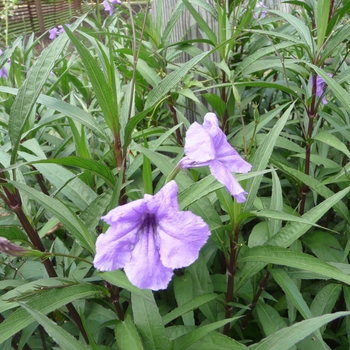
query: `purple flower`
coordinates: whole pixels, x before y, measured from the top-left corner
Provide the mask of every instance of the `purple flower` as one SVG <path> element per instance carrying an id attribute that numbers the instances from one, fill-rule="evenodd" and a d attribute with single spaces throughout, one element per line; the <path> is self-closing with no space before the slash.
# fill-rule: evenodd
<path id="1" fill-rule="evenodd" d="M 8 255 L 15 256 L 23 256 L 27 251 L 27 250 L 19 246 L 12 244 L 9 240 L 4 237 L 0 237 L 0 253 L 4 253 Z"/>
<path id="2" fill-rule="evenodd" d="M 317 74 L 316 81 L 316 95 L 317 97 L 321 97 L 323 94 L 325 90 L 326 86 L 325 81 L 318 75 Z M 324 95 L 321 101 L 324 105 L 328 103 L 325 96 Z M 311 88 L 313 85 L 314 78 L 312 76 L 310 80 Z M 330 73 L 327 73 L 327 75 L 331 77 L 334 76 Z"/>
<path id="3" fill-rule="evenodd" d="M 49 34 L 49 39 L 54 40 L 61 34 L 64 32 L 64 29 L 62 25 L 58 25 L 58 27 L 55 27 L 49 30 L 50 36 Z M 68 26 L 69 26 L 69 24 L 65 24 Z"/>
<path id="4" fill-rule="evenodd" d="M 6 79 L 7 77 L 8 79 L 8 71 L 6 67 L 4 65 L 1 69 L 0 67 L 0 79 L 1 77 Z M 7 61 L 7 63 L 11 63 L 11 59 L 9 58 Z M 0 57 L 3 53 L 3 52 L 0 48 Z"/>
<path id="5" fill-rule="evenodd" d="M 267 8 L 263 3 L 262 1 L 258 1 L 256 5 L 257 6 L 255 7 L 259 9 L 258 13 L 254 13 L 253 16 L 253 18 L 257 19 L 259 18 L 263 18 L 267 15 L 267 11 L 266 8 Z"/>
<path id="6" fill-rule="evenodd" d="M 55 27 L 49 30 L 49 32 L 50 36 L 49 34 L 49 39 L 51 40 L 55 40 L 59 34 L 58 33 L 58 29 Z"/>
<path id="7" fill-rule="evenodd" d="M 8 78 L 8 72 L 6 68 L 5 67 L 1 67 L 3 68 L 0 68 L 0 77 L 4 78 Z"/>
<path id="8" fill-rule="evenodd" d="M 110 271 L 123 268 L 131 283 L 142 289 L 150 289 L 154 290 L 165 289 L 173 276 L 173 269 L 185 267 L 193 263 L 198 257 L 199 251 L 206 241 L 210 233 L 208 226 L 201 218 L 188 211 L 179 211 L 179 205 L 177 199 L 177 185 L 174 180 L 167 184 L 154 196 L 146 194 L 143 198 L 118 207 L 112 210 L 106 215 L 102 219 L 110 225 L 106 233 L 99 236 L 96 243 L 97 252 L 94 261 L 94 266 L 98 269 L 104 271 Z"/>
<path id="9" fill-rule="evenodd" d="M 204 118 L 204 123 L 201 125 L 195 122 L 190 126 L 186 134 L 185 145 L 185 156 L 181 162 L 182 168 L 189 168 L 209 166 L 211 173 L 219 182 L 223 184 L 231 195 L 235 197 L 238 203 L 246 202 L 245 194 L 247 194 L 232 174 L 232 172 L 241 173 L 246 173 L 251 170 L 251 165 L 243 159 L 227 141 L 225 134 L 221 130 L 218 125 L 218 119 L 214 113 L 207 113 Z"/>
<path id="10" fill-rule="evenodd" d="M 114 5 L 118 5 L 122 4 L 121 0 L 115 0 L 107 1 L 109 0 L 104 0 L 103 3 L 103 4 L 105 11 L 109 11 L 109 12 L 110 17 L 113 13 L 114 7 Z"/>

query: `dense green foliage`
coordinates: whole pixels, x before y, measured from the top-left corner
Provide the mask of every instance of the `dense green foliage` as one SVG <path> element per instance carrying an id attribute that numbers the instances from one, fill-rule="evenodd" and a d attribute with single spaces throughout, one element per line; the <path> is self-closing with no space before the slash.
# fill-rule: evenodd
<path id="1" fill-rule="evenodd" d="M 28 250 L 23 256 L 0 255 L 0 349 L 38 349 L 202 349 L 349 349 L 350 339 L 350 273 L 348 259 L 350 248 L 350 176 L 350 103 L 348 55 L 350 31 L 350 2 L 325 0 L 290 1 L 294 9 L 292 14 L 256 7 L 257 1 L 218 1 L 214 7 L 203 0 L 180 0 L 163 30 L 160 0 L 149 13 L 147 8 L 135 13 L 126 4 L 102 21 L 100 14 L 91 13 L 78 19 L 39 54 L 34 36 L 15 39 L 0 57 L 0 68 L 11 58 L 8 78 L 0 78 L 0 167 L 1 200 L 0 235 Z M 205 168 L 182 170 L 177 176 L 180 206 L 202 217 L 212 232 L 197 261 L 189 267 L 177 271 L 166 291 L 150 292 L 131 285 L 123 271 L 99 272 L 92 266 L 97 236 L 108 228 L 99 218 L 112 208 L 157 192 L 184 154 L 184 137 L 192 114 L 200 124 L 208 111 L 216 112 L 230 144 L 254 167 L 248 174 L 236 176 L 248 193 L 246 203 L 238 204 Z M 204 37 L 173 43 L 170 38 L 176 22 L 184 10 L 190 11 Z M 216 19 L 218 34 L 200 17 L 197 5 Z M 321 76 L 324 82 L 319 93 L 317 79 Z M 210 51 L 200 50 L 202 43 L 209 45 Z M 182 63 L 177 59 L 185 54 L 189 58 Z"/>

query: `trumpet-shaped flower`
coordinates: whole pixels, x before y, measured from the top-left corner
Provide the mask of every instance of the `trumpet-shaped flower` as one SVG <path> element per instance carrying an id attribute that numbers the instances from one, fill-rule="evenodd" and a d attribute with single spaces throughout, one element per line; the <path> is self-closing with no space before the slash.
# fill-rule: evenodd
<path id="1" fill-rule="evenodd" d="M 177 199 L 177 185 L 174 180 L 167 184 L 154 196 L 146 194 L 143 198 L 115 208 L 102 218 L 110 226 L 105 234 L 101 234 L 97 239 L 96 246 L 97 253 L 94 259 L 94 266 L 101 271 L 110 271 L 123 268 L 131 283 L 142 289 L 149 289 L 156 290 L 165 289 L 173 276 L 173 269 L 185 267 L 191 264 L 197 259 L 200 250 L 207 240 L 210 233 L 208 226 L 201 218 L 188 211 L 180 211 Z"/>
<path id="2" fill-rule="evenodd" d="M 209 166 L 211 173 L 219 182 L 223 184 L 231 195 L 235 197 L 238 203 L 246 202 L 245 194 L 247 194 L 232 174 L 233 172 L 238 173 L 248 173 L 251 169 L 251 165 L 242 158 L 228 142 L 225 135 L 219 127 L 217 116 L 213 113 L 207 113 L 204 118 L 204 123 L 201 125 L 195 122 L 190 126 L 186 134 L 185 143 L 185 156 L 181 162 L 182 168 L 191 168 Z"/>
<path id="3" fill-rule="evenodd" d="M 108 1 L 110 0 L 104 0 L 103 3 L 103 4 L 105 11 L 109 11 L 109 12 L 110 17 L 113 13 L 114 7 L 114 5 L 118 5 L 122 4 L 121 0 L 114 0 Z"/>

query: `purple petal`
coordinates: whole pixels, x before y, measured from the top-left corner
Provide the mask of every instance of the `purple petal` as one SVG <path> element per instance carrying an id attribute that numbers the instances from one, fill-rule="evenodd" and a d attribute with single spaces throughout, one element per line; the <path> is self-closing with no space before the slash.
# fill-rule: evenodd
<path id="1" fill-rule="evenodd" d="M 1 67 L 3 68 L 0 68 L 0 77 L 7 78 L 8 78 L 8 72 L 6 68 L 5 67 Z"/>
<path id="2" fill-rule="evenodd" d="M 193 160 L 197 163 L 206 162 L 215 158 L 215 150 L 210 136 L 202 126 L 195 121 L 189 128 L 186 133 L 185 144 L 185 153 L 187 157 Z"/>
<path id="3" fill-rule="evenodd" d="M 245 173 L 249 172 L 251 169 L 251 165 L 241 158 L 237 151 L 228 143 L 226 136 L 218 126 L 218 119 L 214 113 L 208 113 L 204 118 L 203 128 L 207 131 L 211 138 L 213 143 L 216 154 L 215 159 L 220 161 L 230 172 Z"/>
<path id="4" fill-rule="evenodd" d="M 205 162 L 197 162 L 191 158 L 190 158 L 186 156 L 181 161 L 181 167 L 184 169 L 191 168 L 195 168 L 200 167 L 209 166 L 211 160 L 209 160 Z"/>
<path id="5" fill-rule="evenodd" d="M 149 213 L 156 214 L 157 218 L 161 218 L 163 215 L 167 215 L 168 211 L 171 210 L 175 211 L 179 211 L 179 206 L 177 198 L 178 187 L 175 181 L 171 181 L 165 185 L 157 194 L 153 196 L 149 195 L 144 196 L 147 204 L 147 208 Z"/>
<path id="6" fill-rule="evenodd" d="M 56 39 L 58 30 L 57 28 L 52 28 L 54 29 L 49 30 L 50 36 L 49 34 L 49 39 L 53 40 Z"/>
<path id="7" fill-rule="evenodd" d="M 3 52 L 0 48 L 0 57 L 3 53 Z"/>
<path id="8" fill-rule="evenodd" d="M 160 255 L 163 265 L 173 269 L 187 266 L 193 263 L 198 257 L 200 249 L 206 242 L 210 234 L 209 228 L 202 218 L 189 211 L 181 212 L 173 212 L 169 211 L 168 217 L 160 221 L 158 225 L 157 232 L 160 238 Z"/>
<path id="9" fill-rule="evenodd" d="M 213 160 L 210 165 L 210 170 L 212 174 L 219 182 L 223 184 L 231 195 L 235 197 L 238 203 L 245 202 L 245 198 L 244 194 L 248 194 L 244 190 L 239 183 L 227 168 L 220 162 L 216 160 Z"/>
<path id="10" fill-rule="evenodd" d="M 106 233 L 99 236 L 96 242 L 96 255 L 94 259 L 94 266 L 98 269 L 104 271 L 109 271 L 124 267 L 126 262 L 129 262 L 131 258 L 131 252 L 137 243 L 139 232 L 142 228 L 143 220 L 147 207 L 146 203 L 144 199 L 141 199 L 118 207 L 112 210 L 101 219 L 110 225 L 110 226 Z"/>
<path id="11" fill-rule="evenodd" d="M 155 242 L 156 236 L 151 225 L 148 227 L 149 231 L 142 234 L 138 243 L 132 253 L 132 258 L 130 262 L 126 264 L 124 270 L 130 282 L 141 289 L 150 289 L 155 290 L 166 289 L 173 275 L 173 269 L 164 267 L 160 259 L 157 243 Z"/>
<path id="12" fill-rule="evenodd" d="M 131 258 L 131 253 L 137 243 L 139 238 L 138 235 L 142 222 L 138 222 L 138 226 L 136 222 L 132 228 L 130 225 L 114 225 L 109 228 L 106 233 L 99 236 L 96 242 L 96 254 L 93 263 L 96 268 L 102 271 L 111 271 L 116 270 L 125 266 L 125 264 L 129 262 Z"/>
<path id="13" fill-rule="evenodd" d="M 114 9 L 113 5 L 111 5 L 109 1 L 105 0 L 103 2 L 103 4 L 105 11 L 109 11 L 109 13 L 110 17 L 113 13 L 113 9 Z"/>
<path id="14" fill-rule="evenodd" d="M 119 206 L 109 212 L 104 216 L 100 218 L 110 225 L 117 224 L 121 222 L 129 222 L 131 223 L 135 221 L 137 222 L 140 221 L 140 217 L 147 211 L 147 205 L 144 199 L 140 199 L 129 203 L 125 205 Z"/>

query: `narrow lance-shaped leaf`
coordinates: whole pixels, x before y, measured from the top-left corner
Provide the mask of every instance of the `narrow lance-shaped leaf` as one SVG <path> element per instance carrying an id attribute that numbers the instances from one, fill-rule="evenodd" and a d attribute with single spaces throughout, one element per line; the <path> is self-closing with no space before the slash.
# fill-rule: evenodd
<path id="1" fill-rule="evenodd" d="M 64 33 L 57 38 L 52 44 L 45 49 L 31 68 L 28 73 L 27 78 L 19 90 L 10 112 L 9 124 L 9 134 L 12 146 L 11 159 L 11 164 L 16 163 L 17 153 L 25 125 L 34 105 L 35 104 L 43 86 L 45 83 L 54 65 L 56 60 L 59 56 L 64 48 L 68 40 L 68 36 Z M 84 19 L 86 15 L 81 17 L 71 26 L 71 30 L 74 30 Z"/>
<path id="2" fill-rule="evenodd" d="M 88 284 L 82 284 L 74 286 L 54 289 L 46 291 L 41 291 L 40 296 L 28 301 L 26 305 L 44 314 L 47 314 L 73 301 L 86 298 L 96 298 L 105 296 L 104 291 L 101 287 Z M 0 324 L 0 343 L 1 345 L 4 341 L 30 324 L 35 321 L 34 317 L 30 315 L 23 309 L 19 309 L 7 317 L 5 321 Z"/>
<path id="3" fill-rule="evenodd" d="M 335 267 L 307 254 L 293 251 L 282 247 L 266 246 L 256 246 L 245 252 L 245 253 L 239 260 L 239 262 L 262 262 L 265 264 L 269 264 L 269 263 L 292 267 L 303 270 L 308 271 L 349 284 L 350 284 L 350 276 L 343 273 Z"/>
<path id="4" fill-rule="evenodd" d="M 119 347 L 122 350 L 131 350 L 129 349 L 138 350 L 144 350 L 140 336 L 137 331 L 136 327 L 131 319 L 130 315 L 126 315 L 125 320 L 117 324 L 115 328 L 115 337 Z"/>
<path id="5" fill-rule="evenodd" d="M 113 188 L 115 182 L 115 178 L 112 172 L 105 164 L 92 159 L 85 158 L 72 156 L 72 157 L 57 158 L 53 159 L 48 159 L 37 161 L 30 162 L 30 164 L 41 163 L 48 163 L 59 164 L 68 166 L 73 167 L 78 167 L 90 171 L 104 179 L 109 186 Z"/>
<path id="6" fill-rule="evenodd" d="M 316 16 L 317 36 L 317 46 L 318 50 L 320 50 L 325 40 L 325 35 L 327 27 L 329 22 L 330 0 L 317 0 L 319 1 L 315 2 L 315 6 L 317 6 Z"/>
<path id="7" fill-rule="evenodd" d="M 79 350 L 86 350 L 86 343 L 85 345 L 76 340 L 73 336 L 42 313 L 32 308 L 25 304 L 20 303 L 21 307 L 23 308 L 34 318 L 42 325 L 45 330 L 57 343 L 62 349 Z"/>
<path id="8" fill-rule="evenodd" d="M 264 141 L 260 146 L 255 154 L 252 166 L 252 171 L 258 171 L 265 170 L 275 145 L 277 138 L 284 126 L 286 122 L 289 117 L 294 104 L 292 104 L 285 112 L 282 116 L 277 122 L 271 131 L 269 132 Z M 249 210 L 251 207 L 258 191 L 262 178 L 262 174 L 252 179 L 247 182 L 247 187 L 248 194 L 246 203 L 244 205 L 244 210 Z"/>
<path id="9" fill-rule="evenodd" d="M 60 112 L 64 115 L 76 121 L 89 128 L 94 132 L 100 137 L 105 140 L 108 138 L 102 129 L 89 113 L 78 107 L 56 99 L 52 97 L 40 94 L 37 100 L 37 102 L 43 105 L 56 111 Z M 3 92 L 14 95 L 18 95 L 19 89 L 4 86 L 0 86 L 0 92 Z M 57 119 L 61 119 L 63 115 L 57 115 L 47 119 L 52 122 Z M 42 120 L 37 124 L 41 127 L 43 127 Z"/>
<path id="10" fill-rule="evenodd" d="M 152 293 L 150 290 L 144 290 L 145 297 L 132 293 L 132 306 L 134 317 L 134 321 L 140 334 L 146 349 L 163 350 L 169 350 L 170 346 L 160 314 Z"/>
<path id="11" fill-rule="evenodd" d="M 64 27 L 66 32 L 69 37 L 74 44 L 76 48 L 80 55 L 93 88 L 96 95 L 96 97 L 104 115 L 107 124 L 112 131 L 118 133 L 119 131 L 119 124 L 117 106 L 117 100 L 102 71 L 96 61 L 90 53 L 86 48 L 74 35 L 65 25 Z"/>
<path id="12" fill-rule="evenodd" d="M 80 219 L 68 208 L 64 204 L 58 200 L 54 198 L 48 196 L 22 183 L 16 182 L 12 181 L 14 182 L 10 182 L 13 186 L 22 191 L 31 199 L 36 201 L 56 216 L 65 226 L 69 231 L 77 240 L 84 248 L 91 252 L 95 251 L 94 239 L 84 225 Z"/>
<path id="13" fill-rule="evenodd" d="M 273 350 L 288 349 L 301 340 L 319 328 L 328 323 L 338 318 L 350 315 L 350 312 L 338 312 L 333 314 L 328 314 L 318 317 L 313 318 L 297 323 L 292 326 L 284 328 L 278 331 L 264 339 L 257 344 L 252 345 L 247 348 L 250 350 Z"/>

